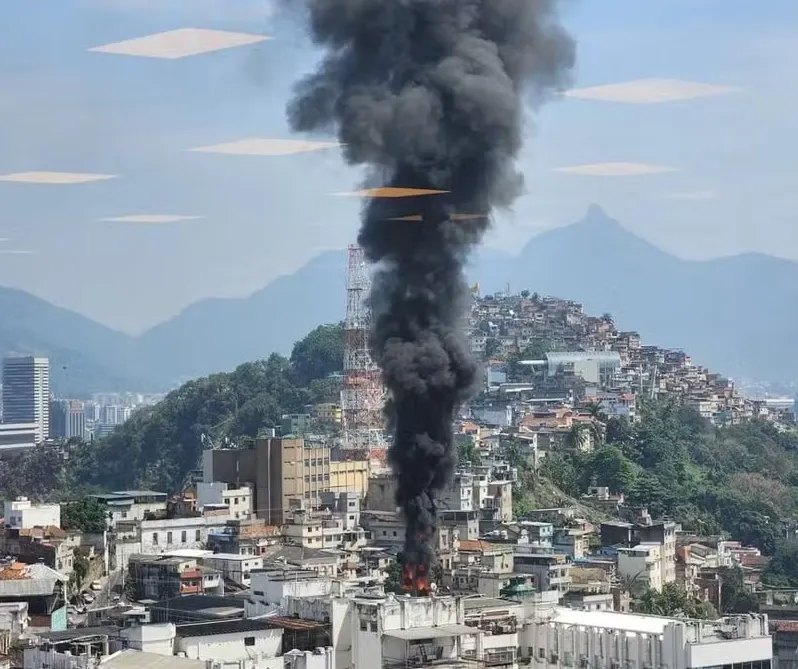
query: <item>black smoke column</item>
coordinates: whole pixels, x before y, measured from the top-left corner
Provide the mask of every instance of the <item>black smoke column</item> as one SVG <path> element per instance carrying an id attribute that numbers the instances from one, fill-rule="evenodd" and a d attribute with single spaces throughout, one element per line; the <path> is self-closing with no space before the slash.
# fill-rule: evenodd
<path id="1" fill-rule="evenodd" d="M 491 208 L 509 206 L 523 189 L 522 176 L 515 170 L 515 159 L 522 145 L 525 104 L 536 108 L 549 92 L 563 87 L 574 61 L 575 46 L 558 22 L 556 0 L 296 0 L 306 9 L 310 35 L 326 54 L 317 71 L 300 82 L 288 110 L 294 131 L 336 130 L 348 163 L 369 167 L 369 187 L 432 189 L 447 193 L 406 198 L 371 198 L 365 206 L 359 240 L 369 260 L 378 264 L 371 297 L 375 324 L 371 346 L 393 400 L 389 412 L 393 441 L 389 458 L 398 481 L 398 500 L 406 519 L 405 571 L 411 581 L 420 573 L 425 581 L 433 561 L 438 493 L 446 486 L 454 465 L 452 424 L 455 412 L 473 390 L 478 371 L 462 327 L 468 294 L 462 266 L 488 226 Z M 391 220 L 421 214 L 422 222 Z M 478 213 L 484 217 L 468 218 L 460 215 Z"/>

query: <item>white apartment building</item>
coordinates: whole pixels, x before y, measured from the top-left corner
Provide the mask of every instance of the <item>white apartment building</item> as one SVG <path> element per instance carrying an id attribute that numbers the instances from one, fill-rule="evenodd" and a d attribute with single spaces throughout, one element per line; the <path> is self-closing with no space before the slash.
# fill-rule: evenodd
<path id="1" fill-rule="evenodd" d="M 518 641 L 524 657 L 534 664 L 552 669 L 612 669 L 708 669 L 717 667 L 769 669 L 772 661 L 772 639 L 769 634 L 767 616 L 755 614 L 732 616 L 716 621 L 682 621 L 668 618 L 601 611 L 586 611 L 557 607 L 546 620 L 527 621 Z"/>
<path id="2" fill-rule="evenodd" d="M 182 518 L 155 520 L 145 520 L 141 522 L 141 553 L 149 555 L 161 554 L 181 549 L 203 549 L 207 541 L 207 532 L 206 521 L 204 517 Z"/>
<path id="3" fill-rule="evenodd" d="M 37 442 L 42 442 L 49 437 L 50 368 L 49 359 L 45 357 L 12 357 L 3 359 L 2 379 L 3 423 L 36 423 L 38 427 L 38 435 Z"/>
<path id="4" fill-rule="evenodd" d="M 247 486 L 238 486 L 222 482 L 198 482 L 197 487 L 197 509 L 202 510 L 205 506 L 216 505 L 228 506 L 231 519 L 249 519 L 252 515 L 252 489 Z"/>
<path id="5" fill-rule="evenodd" d="M 632 548 L 617 548 L 618 559 L 617 564 L 618 573 L 633 593 L 641 592 L 650 589 L 661 592 L 664 584 L 663 579 L 663 548 L 661 544 L 652 542 L 643 542 Z"/>
<path id="6" fill-rule="evenodd" d="M 61 526 L 61 508 L 59 504 L 34 504 L 26 497 L 18 497 L 14 500 L 5 502 L 4 507 L 6 525 L 15 529 L 29 529 L 35 527 Z"/>
<path id="7" fill-rule="evenodd" d="M 203 558 L 203 564 L 221 573 L 223 577 L 245 587 L 249 587 L 251 583 L 251 571 L 263 568 L 263 558 L 259 556 L 245 555 L 230 553 L 217 553 Z"/>
<path id="8" fill-rule="evenodd" d="M 162 492 L 141 490 L 133 490 L 131 491 L 118 491 L 105 494 L 99 494 L 90 496 L 105 505 L 108 511 L 109 528 L 113 528 L 118 522 L 123 521 L 143 520 L 147 514 L 166 513 L 168 494 Z"/>
<path id="9" fill-rule="evenodd" d="M 378 667 L 385 669 L 397 669 L 414 666 L 424 667 L 434 663 L 446 669 L 464 666 L 463 659 L 466 650 L 473 646 L 480 653 L 482 632 L 478 628 L 465 625 L 462 599 L 453 597 L 397 597 L 390 595 L 379 599 L 354 599 L 351 621 L 352 669 L 371 669 Z M 468 645 L 463 640 L 470 636 Z"/>

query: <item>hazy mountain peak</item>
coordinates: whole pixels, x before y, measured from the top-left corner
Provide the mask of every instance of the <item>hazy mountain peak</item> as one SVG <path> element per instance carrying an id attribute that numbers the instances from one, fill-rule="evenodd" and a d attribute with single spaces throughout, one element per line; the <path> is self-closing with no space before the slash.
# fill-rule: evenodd
<path id="1" fill-rule="evenodd" d="M 594 203 L 589 206 L 585 216 L 583 219 L 584 222 L 616 222 L 615 220 L 608 216 L 601 206 L 595 203 Z"/>

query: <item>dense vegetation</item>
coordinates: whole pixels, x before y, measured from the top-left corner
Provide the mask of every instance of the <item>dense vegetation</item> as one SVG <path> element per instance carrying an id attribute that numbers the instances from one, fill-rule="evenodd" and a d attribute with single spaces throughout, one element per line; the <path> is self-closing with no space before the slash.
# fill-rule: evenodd
<path id="1" fill-rule="evenodd" d="M 39 449 L 12 463 L 0 461 L 0 491 L 9 494 L 25 494 L 32 497 L 71 497 L 90 490 L 146 488 L 171 491 L 179 488 L 188 472 L 197 466 L 204 444 L 243 437 L 255 437 L 265 428 L 277 425 L 283 413 L 302 412 L 307 404 L 338 400 L 340 380 L 335 373 L 341 371 L 343 355 L 343 325 L 322 325 L 295 344 L 290 360 L 275 354 L 264 360 L 243 364 L 232 372 L 216 374 L 189 382 L 172 392 L 158 405 L 136 411 L 131 418 L 108 437 L 73 449 L 66 466 L 54 450 Z"/>
<path id="2" fill-rule="evenodd" d="M 685 529 L 704 534 L 728 533 L 734 538 L 758 547 L 768 556 L 774 553 L 782 535 L 781 520 L 793 517 L 798 510 L 798 437 L 791 431 L 782 433 L 769 423 L 758 421 L 727 428 L 715 428 L 692 410 L 673 402 L 645 403 L 640 408 L 641 420 L 633 426 L 621 419 L 608 420 L 604 444 L 590 454 L 546 457 L 540 473 L 570 495 L 579 496 L 591 485 L 602 485 L 624 494 L 628 506 L 645 506 L 655 518 L 665 516 L 680 521 Z"/>

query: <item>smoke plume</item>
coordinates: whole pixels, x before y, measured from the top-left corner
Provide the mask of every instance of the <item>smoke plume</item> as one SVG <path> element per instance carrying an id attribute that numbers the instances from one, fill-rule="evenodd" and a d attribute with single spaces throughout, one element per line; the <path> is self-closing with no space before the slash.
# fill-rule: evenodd
<path id="1" fill-rule="evenodd" d="M 349 164 L 368 166 L 367 186 L 440 190 L 446 193 L 405 198 L 371 198 L 364 207 L 359 242 L 369 260 L 378 264 L 371 295 L 374 320 L 372 350 L 392 399 L 390 427 L 394 439 L 388 456 L 398 482 L 398 500 L 406 521 L 405 564 L 418 565 L 427 573 L 434 558 L 437 500 L 454 470 L 453 418 L 475 387 L 478 370 L 462 326 L 469 296 L 463 270 L 467 257 L 489 225 L 489 214 L 494 208 L 509 206 L 522 191 L 523 180 L 514 163 L 522 144 L 525 108 L 536 108 L 550 92 L 562 88 L 574 63 L 575 45 L 559 23 L 556 0 L 297 0 L 304 3 L 311 39 L 325 50 L 319 69 L 298 83 L 288 114 L 293 131 L 335 130 Z M 398 221 L 394 219 L 421 215 L 421 221 Z M 461 214 L 484 214 L 469 219 Z"/>

